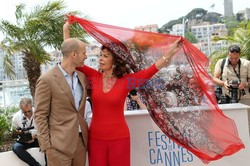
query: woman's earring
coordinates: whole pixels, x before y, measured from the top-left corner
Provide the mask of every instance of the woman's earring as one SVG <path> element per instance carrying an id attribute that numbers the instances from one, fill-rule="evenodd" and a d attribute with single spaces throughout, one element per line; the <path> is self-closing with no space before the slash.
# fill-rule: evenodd
<path id="1" fill-rule="evenodd" d="M 113 69 L 117 66 L 113 64 L 112 67 Z"/>

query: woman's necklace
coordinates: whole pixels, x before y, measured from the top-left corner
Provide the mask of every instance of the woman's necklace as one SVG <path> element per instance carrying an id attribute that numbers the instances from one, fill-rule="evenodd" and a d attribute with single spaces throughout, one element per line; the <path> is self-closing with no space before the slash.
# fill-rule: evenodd
<path id="1" fill-rule="evenodd" d="M 104 92 L 108 92 L 113 86 L 115 84 L 116 78 L 114 75 L 106 75 L 104 72 L 103 74 L 103 90 Z"/>
<path id="2" fill-rule="evenodd" d="M 109 79 L 114 77 L 114 75 L 113 74 L 109 75 L 108 75 L 104 73 L 103 74 L 104 78 L 108 78 Z"/>

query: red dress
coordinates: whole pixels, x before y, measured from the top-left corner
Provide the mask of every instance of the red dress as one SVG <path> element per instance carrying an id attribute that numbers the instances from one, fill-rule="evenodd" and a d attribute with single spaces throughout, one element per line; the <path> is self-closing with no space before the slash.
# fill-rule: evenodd
<path id="1" fill-rule="evenodd" d="M 117 79 L 113 86 L 106 94 L 103 90 L 103 74 L 87 66 L 86 65 L 77 69 L 85 74 L 89 83 L 91 87 L 91 94 L 92 106 L 93 114 L 91 124 L 89 130 L 89 137 L 97 139 L 110 140 L 120 138 L 124 138 L 129 137 L 129 131 L 124 115 L 124 105 L 126 97 L 129 91 L 134 88 L 141 85 L 146 80 L 150 79 L 158 70 L 154 63 L 152 66 L 144 70 L 134 73 L 128 74 L 122 77 Z"/>

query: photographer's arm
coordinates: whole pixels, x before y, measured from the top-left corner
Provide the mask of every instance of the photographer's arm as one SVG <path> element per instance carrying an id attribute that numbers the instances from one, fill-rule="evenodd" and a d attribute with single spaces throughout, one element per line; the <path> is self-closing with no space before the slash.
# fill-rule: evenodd
<path id="1" fill-rule="evenodd" d="M 18 113 L 19 112 L 15 113 L 12 119 L 12 129 L 18 129 L 16 128 L 21 127 L 23 126 L 18 126 Z"/>
<path id="2" fill-rule="evenodd" d="M 133 96 L 131 95 L 132 100 L 135 100 L 140 107 L 140 109 L 145 110 L 143 109 L 147 109 L 146 105 L 142 102 L 138 94 L 138 92 L 136 96 Z"/>
<path id="3" fill-rule="evenodd" d="M 35 119 L 33 125 L 34 123 L 34 129 L 31 129 L 30 132 L 32 135 L 32 139 L 30 143 L 34 141 L 36 138 L 37 140 L 37 129 L 35 121 Z"/>
<path id="4" fill-rule="evenodd" d="M 32 133 L 32 137 L 34 135 L 36 138 L 37 136 L 37 126 L 33 115 L 32 119 L 33 117 L 33 126 L 34 128 L 29 131 Z M 35 109 L 33 108 L 32 108 L 33 110 Z M 34 114 L 34 113 L 33 112 L 33 114 Z"/>
<path id="5" fill-rule="evenodd" d="M 124 105 L 124 111 L 127 111 L 127 100 L 126 98 Z"/>
<path id="6" fill-rule="evenodd" d="M 241 90 L 245 88 L 248 88 L 249 87 L 250 79 L 250 61 L 247 61 L 246 64 L 247 68 L 247 72 L 245 76 L 245 74 L 243 74 L 240 76 L 244 78 L 241 78 L 241 82 L 242 81 L 239 86 L 239 88 L 238 86 L 239 90 Z"/>
<path id="7" fill-rule="evenodd" d="M 14 133 L 15 131 L 15 134 L 21 134 L 24 133 L 20 130 L 17 129 L 22 127 L 23 126 L 19 126 L 18 123 L 18 114 L 17 113 L 15 114 L 14 115 L 12 119 L 12 124 L 11 129 Z"/>
<path id="8" fill-rule="evenodd" d="M 226 80 L 225 82 L 219 79 L 220 77 L 220 73 L 215 73 L 213 79 L 215 84 L 220 86 L 223 87 L 223 86 L 227 89 L 228 89 L 228 85 Z"/>
<path id="9" fill-rule="evenodd" d="M 214 75 L 213 80 L 215 84 L 220 86 L 223 87 L 223 86 L 227 89 L 228 89 L 228 85 L 227 81 L 223 81 L 220 79 L 221 75 L 221 68 L 220 70 L 221 63 L 222 61 L 219 62 L 219 60 L 216 64 L 214 72 Z"/>
<path id="10" fill-rule="evenodd" d="M 248 61 L 247 68 L 248 69 L 247 72 L 247 80 L 246 87 L 250 88 L 250 61 Z"/>
<path id="11" fill-rule="evenodd" d="M 246 86 L 246 82 L 241 82 L 239 86 L 238 87 L 239 90 L 241 90 L 245 88 Z"/>

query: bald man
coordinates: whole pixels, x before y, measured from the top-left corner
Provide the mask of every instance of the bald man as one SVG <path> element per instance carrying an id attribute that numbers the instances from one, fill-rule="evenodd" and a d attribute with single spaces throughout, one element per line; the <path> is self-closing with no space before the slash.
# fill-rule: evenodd
<path id="1" fill-rule="evenodd" d="M 63 55 L 63 60 L 52 69 L 40 77 L 37 82 L 35 96 L 35 121 L 37 125 L 37 132 L 41 150 L 46 152 L 48 163 L 49 166 L 84 166 L 86 161 L 87 141 L 87 123 L 84 118 L 84 111 L 86 99 L 86 77 L 80 72 L 75 70 L 76 67 L 82 66 L 86 57 L 86 48 L 84 43 L 78 39 L 70 38 L 62 42 L 61 51 Z"/>

